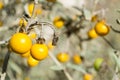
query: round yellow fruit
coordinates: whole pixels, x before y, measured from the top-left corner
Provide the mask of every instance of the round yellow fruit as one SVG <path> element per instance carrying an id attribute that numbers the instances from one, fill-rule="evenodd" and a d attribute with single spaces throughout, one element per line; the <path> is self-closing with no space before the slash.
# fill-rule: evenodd
<path id="1" fill-rule="evenodd" d="M 98 22 L 97 24 L 96 22 L 95 29 L 96 33 L 101 36 L 104 36 L 108 34 L 110 30 L 109 25 L 108 27 L 105 23 L 104 25 L 104 22 Z"/>
<path id="2" fill-rule="evenodd" d="M 54 22 L 55 27 L 58 28 L 62 28 L 64 26 L 64 22 L 61 20 L 59 21 Z"/>
<path id="3" fill-rule="evenodd" d="M 22 54 L 21 55 L 21 56 L 26 58 L 30 56 L 30 51 L 27 52 Z"/>
<path id="4" fill-rule="evenodd" d="M 88 31 L 88 37 L 92 39 L 95 38 L 99 37 L 98 36 L 98 35 L 95 30 L 96 29 L 92 29 Z"/>
<path id="5" fill-rule="evenodd" d="M 34 44 L 31 48 L 31 53 L 32 57 L 38 60 L 42 60 L 46 58 L 48 55 L 48 49 L 46 45 L 44 44 Z"/>
<path id="6" fill-rule="evenodd" d="M 29 56 L 27 60 L 27 62 L 28 66 L 33 67 L 37 65 L 38 65 L 39 61 L 35 59 L 31 56 Z"/>
<path id="7" fill-rule="evenodd" d="M 10 47 L 12 50 L 13 51 L 17 53 L 21 54 L 25 53 L 29 51 L 32 45 L 32 41 L 31 40 L 27 35 L 28 34 L 20 33 L 15 33 L 11 38 L 9 42 Z"/>
<path id="8" fill-rule="evenodd" d="M 73 62 L 76 64 L 81 64 L 82 62 L 80 55 L 76 54 L 73 56 Z"/>
<path id="9" fill-rule="evenodd" d="M 57 58 L 60 62 L 64 63 L 68 61 L 70 57 L 67 53 L 59 53 L 58 55 L 57 53 Z"/>
<path id="10" fill-rule="evenodd" d="M 93 76 L 90 74 L 85 74 L 84 76 L 84 80 L 93 80 Z"/>

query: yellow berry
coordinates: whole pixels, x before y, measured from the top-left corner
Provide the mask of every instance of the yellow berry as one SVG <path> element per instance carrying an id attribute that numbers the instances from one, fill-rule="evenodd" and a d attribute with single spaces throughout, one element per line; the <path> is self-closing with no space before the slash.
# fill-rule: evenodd
<path id="1" fill-rule="evenodd" d="M 96 29 L 92 29 L 88 31 L 88 37 L 92 39 L 95 38 L 99 37 L 98 36 L 98 35 L 95 30 Z"/>
<path id="2" fill-rule="evenodd" d="M 93 76 L 90 74 L 85 74 L 84 76 L 84 80 L 93 80 Z"/>
<path id="3" fill-rule="evenodd" d="M 95 28 L 96 33 L 101 36 L 104 36 L 108 34 L 110 30 L 109 26 L 107 26 L 103 21 L 101 22 L 96 23 Z"/>
<path id="4" fill-rule="evenodd" d="M 39 61 L 35 59 L 31 56 L 29 56 L 27 60 L 27 62 L 28 66 L 33 67 L 37 65 L 38 65 Z"/>
<path id="5" fill-rule="evenodd" d="M 9 42 L 10 48 L 15 52 L 21 54 L 25 53 L 29 51 L 32 45 L 32 41 L 31 40 L 27 35 L 28 34 L 20 33 L 15 33 L 11 38 Z"/>
<path id="6" fill-rule="evenodd" d="M 59 53 L 58 55 L 57 53 L 57 58 L 60 62 L 64 63 L 68 61 L 70 56 L 66 53 Z"/>
<path id="7" fill-rule="evenodd" d="M 59 21 L 54 22 L 55 27 L 58 28 L 62 28 L 64 26 L 64 22 L 61 20 Z"/>
<path id="8" fill-rule="evenodd" d="M 30 56 L 30 51 L 27 52 L 20 55 L 23 57 L 27 57 L 26 58 Z"/>
<path id="9" fill-rule="evenodd" d="M 81 64 L 82 62 L 80 55 L 76 54 L 73 56 L 73 62 L 76 64 Z"/>
<path id="10" fill-rule="evenodd" d="M 48 49 L 46 45 L 44 44 L 34 44 L 31 48 L 31 53 L 32 57 L 38 60 L 42 60 L 46 58 L 48 55 Z"/>

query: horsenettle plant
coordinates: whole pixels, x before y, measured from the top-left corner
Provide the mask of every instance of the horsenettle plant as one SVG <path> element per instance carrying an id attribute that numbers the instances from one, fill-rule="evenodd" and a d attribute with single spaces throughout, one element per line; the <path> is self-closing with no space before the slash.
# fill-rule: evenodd
<path id="1" fill-rule="evenodd" d="M 8 38 L 0 42 L 0 50 L 4 52 L 4 48 L 8 50 L 5 56 L 4 61 L 0 59 L 0 67 L 2 63 L 1 74 L 0 80 L 4 80 L 9 77 L 10 79 L 15 80 L 21 79 L 28 80 L 33 78 L 34 79 L 39 78 L 43 80 L 48 80 L 52 79 L 57 80 L 61 79 L 64 80 L 77 80 L 81 79 L 86 80 L 102 80 L 111 79 L 115 77 L 113 75 L 117 76 L 119 72 L 119 56 L 118 52 L 119 52 L 109 40 L 109 36 L 113 36 L 111 35 L 112 31 L 120 34 L 120 31 L 115 28 L 109 24 L 108 24 L 105 13 L 107 13 L 105 8 L 103 6 L 102 1 L 96 0 L 89 0 L 91 1 L 83 0 L 75 0 L 67 1 L 71 3 L 67 6 L 63 6 L 64 0 L 24 0 L 0 0 L 0 16 L 0 30 L 0 34 L 6 29 L 9 34 L 9 37 L 5 35 L 4 37 L 7 37 Z M 115 59 L 116 63 L 115 62 L 114 66 L 111 60 L 108 55 Z M 48 67 L 51 69 L 50 73 L 44 69 Z M 81 7 L 78 5 L 73 4 L 79 4 L 79 2 L 85 5 Z M 117 24 L 120 24 L 119 19 L 116 19 Z M 45 72 L 48 75 L 43 78 Z M 97 9 L 101 7 L 101 11 Z M 19 19 L 15 20 L 14 19 L 18 18 L 19 15 Z M 90 2 L 92 5 L 87 4 Z M 24 15 L 21 18 L 20 15 Z M 110 77 L 112 73 L 112 78 Z M 0 38 L 4 38 L 0 36 Z M 106 78 L 102 78 L 105 76 Z M 52 71 L 53 69 L 54 73 Z M 116 80 L 116 76 L 115 79 Z"/>

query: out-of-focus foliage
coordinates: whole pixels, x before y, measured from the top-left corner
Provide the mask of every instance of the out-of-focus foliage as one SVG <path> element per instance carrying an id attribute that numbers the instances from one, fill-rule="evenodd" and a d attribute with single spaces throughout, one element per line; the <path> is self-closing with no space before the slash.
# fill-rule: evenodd
<path id="1" fill-rule="evenodd" d="M 49 51 L 48 52 L 52 54 L 56 58 L 59 53 L 67 53 L 68 56 L 62 56 L 61 58 L 65 60 L 65 59 L 69 59 L 67 61 L 63 63 L 59 58 L 59 61 L 62 66 L 56 65 L 50 55 L 45 59 L 41 61 L 40 61 L 38 65 L 34 67 L 29 67 L 27 63 L 27 58 L 25 58 L 17 54 L 13 54 L 16 52 L 11 52 L 10 59 L 8 64 L 7 71 L 6 80 L 67 80 L 67 77 L 65 75 L 63 70 L 66 69 L 73 79 L 74 80 L 116 80 L 120 78 L 119 69 L 120 71 L 120 57 L 119 52 L 120 48 L 119 44 L 120 42 L 119 40 L 120 34 L 113 31 L 110 26 L 111 26 L 115 29 L 120 31 L 119 24 L 115 23 L 117 18 L 119 21 L 120 13 L 119 14 L 120 1 L 118 0 L 38 0 L 38 3 L 36 7 L 34 7 L 34 0 L 0 0 L 0 55 L 0 72 L 2 72 L 2 68 L 5 56 L 7 52 L 9 47 L 4 44 L 2 46 L 2 41 L 6 41 L 10 39 L 13 34 L 18 31 L 20 26 L 25 27 L 28 25 L 27 21 L 29 21 L 29 17 L 33 16 L 34 17 L 38 17 L 35 19 L 41 22 L 52 23 L 59 39 L 56 46 L 52 46 L 52 40 L 54 32 L 49 25 L 44 25 L 42 31 L 42 35 L 45 39 L 46 41 L 45 43 L 49 49 Z M 99 35 L 95 36 L 91 34 L 88 35 L 88 32 L 92 29 L 94 29 L 96 23 L 97 23 L 101 20 L 105 20 L 105 26 L 109 27 L 110 32 L 103 36 Z M 32 39 L 36 39 L 36 35 L 41 34 L 39 30 L 35 30 L 39 34 L 34 33 L 34 29 L 29 35 Z M 95 70 L 94 65 L 95 61 L 100 58 L 103 61 L 98 61 L 97 66 L 97 68 L 100 68 L 99 70 Z M 76 54 L 80 56 L 76 59 L 77 61 L 78 62 L 74 62 L 73 57 Z M 107 39 L 110 42 L 106 42 Z M 33 10 L 35 10 L 34 13 L 33 12 L 32 14 Z M 93 37 L 88 36 L 92 35 Z M 94 15 L 94 20 L 93 18 Z M 99 63 L 99 67 L 98 66 Z"/>

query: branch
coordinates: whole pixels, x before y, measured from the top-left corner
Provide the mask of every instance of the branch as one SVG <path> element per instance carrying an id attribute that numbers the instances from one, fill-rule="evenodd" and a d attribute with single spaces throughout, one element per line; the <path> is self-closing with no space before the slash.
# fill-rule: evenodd
<path id="1" fill-rule="evenodd" d="M 120 33 L 120 31 L 115 29 L 111 26 L 110 27 L 114 32 L 119 33 Z"/>
<path id="2" fill-rule="evenodd" d="M 67 71 L 66 68 L 63 68 L 63 67 L 61 63 L 55 58 L 53 54 L 49 52 L 49 55 L 56 64 L 57 65 L 60 67 L 62 67 L 63 69 L 64 70 L 62 70 L 68 79 L 69 80 L 73 80 L 73 79 Z"/>
<path id="3" fill-rule="evenodd" d="M 0 80 L 5 80 L 7 67 L 8 65 L 9 57 L 10 59 L 10 54 L 11 54 L 9 50 L 5 56 L 4 62 L 2 67 L 2 71 Z"/>
<path id="4" fill-rule="evenodd" d="M 114 50 L 115 50 L 116 53 L 117 50 L 115 48 L 106 38 L 102 37 L 103 40 Z"/>

